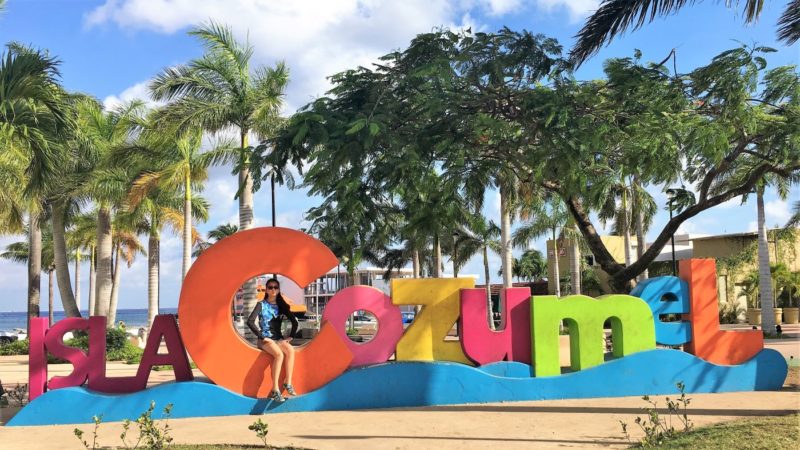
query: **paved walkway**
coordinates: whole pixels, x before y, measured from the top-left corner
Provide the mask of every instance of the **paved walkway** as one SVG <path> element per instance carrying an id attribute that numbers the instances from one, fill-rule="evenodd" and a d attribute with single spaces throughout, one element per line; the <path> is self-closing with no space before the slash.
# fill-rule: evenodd
<path id="1" fill-rule="evenodd" d="M 633 422 L 645 404 L 639 397 L 506 403 L 407 409 L 274 414 L 262 417 L 269 425 L 269 442 L 273 445 L 289 445 L 317 449 L 361 448 L 380 449 L 468 449 L 501 446 L 505 448 L 593 448 L 600 447 L 623 448 L 629 445 L 623 437 L 619 421 L 627 421 L 633 440 L 642 435 Z M 698 426 L 746 417 L 789 414 L 800 410 L 800 371 L 792 369 L 787 387 L 777 392 L 709 394 L 691 394 L 690 418 Z M 259 416 L 234 416 L 215 418 L 178 419 L 169 421 L 176 443 L 212 444 L 217 443 L 252 445 L 261 443 L 247 427 Z M 0 449 L 72 449 L 81 448 L 72 431 L 76 425 L 34 427 L 0 427 Z M 27 357 L 0 357 L 0 380 L 7 385 L 27 382 Z M 800 349 L 797 325 L 790 327 L 793 339 L 771 340 L 765 345 L 797 360 Z M 118 447 L 121 423 L 110 423 L 100 426 L 99 443 Z M 131 375 L 137 366 L 109 362 L 108 373 L 113 376 Z M 172 371 L 152 372 L 150 384 L 172 380 Z M 71 370 L 69 365 L 50 365 L 50 375 L 65 375 Z M 0 424 L 9 418 L 10 409 L 0 409 Z M 91 425 L 79 425 L 86 433 L 91 433 Z M 659 405 L 665 405 L 664 397 L 658 397 Z"/>
<path id="2" fill-rule="evenodd" d="M 269 425 L 269 442 L 273 445 L 290 445 L 318 449 L 477 449 L 496 447 L 519 449 L 564 447 L 571 448 L 623 448 L 629 445 L 622 435 L 619 420 L 626 421 L 634 439 L 641 435 L 633 422 L 645 404 L 639 397 L 507 403 L 385 410 L 274 414 L 262 417 Z M 776 392 L 711 394 L 691 395 L 690 419 L 698 426 L 745 417 L 789 414 L 800 409 L 800 392 L 787 390 Z M 258 438 L 246 427 L 262 416 L 234 416 L 230 417 L 171 420 L 170 425 L 176 443 L 200 443 L 259 444 Z M 74 425 L 62 426 L 0 428 L 0 449 L 70 449 L 81 448 L 72 432 Z M 104 445 L 119 445 L 120 423 L 110 423 L 100 426 L 99 442 Z M 91 425 L 77 426 L 91 434 Z M 659 403 L 664 406 L 664 398 L 658 397 Z"/>

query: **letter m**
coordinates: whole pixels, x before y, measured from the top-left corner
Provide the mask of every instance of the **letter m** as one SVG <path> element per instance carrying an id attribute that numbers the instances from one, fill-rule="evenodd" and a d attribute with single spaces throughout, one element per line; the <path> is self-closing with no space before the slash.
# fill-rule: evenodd
<path id="1" fill-rule="evenodd" d="M 620 357 L 641 351 L 655 348 L 655 330 L 652 312 L 646 302 L 636 297 L 625 295 L 608 295 L 596 299 L 581 295 L 574 295 L 559 299 L 554 296 L 533 296 L 531 303 L 532 347 L 535 377 L 560 375 L 560 324 L 562 319 L 569 331 L 571 369 L 575 371 L 599 365 L 604 361 L 605 346 L 604 323 L 609 319 L 611 326 L 613 349 L 613 356 Z"/>

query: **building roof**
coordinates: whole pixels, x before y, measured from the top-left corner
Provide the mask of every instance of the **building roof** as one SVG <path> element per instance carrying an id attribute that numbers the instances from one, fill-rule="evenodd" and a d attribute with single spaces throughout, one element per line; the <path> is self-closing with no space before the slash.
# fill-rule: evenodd
<path id="1" fill-rule="evenodd" d="M 741 237 L 757 237 L 757 231 L 752 231 L 750 232 L 743 232 L 726 234 L 712 235 L 703 235 L 689 239 L 693 241 L 698 240 L 704 240 L 721 239 Z M 767 230 L 767 232 L 771 232 L 775 231 L 782 230 L 782 228 L 772 228 Z"/>

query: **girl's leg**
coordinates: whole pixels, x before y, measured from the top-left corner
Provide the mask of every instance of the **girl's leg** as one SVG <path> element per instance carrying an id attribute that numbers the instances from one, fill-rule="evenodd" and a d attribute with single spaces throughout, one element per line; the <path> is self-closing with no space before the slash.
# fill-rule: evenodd
<path id="1" fill-rule="evenodd" d="M 285 357 L 286 365 L 286 379 L 285 383 L 291 385 L 293 377 L 293 371 L 295 355 L 295 349 L 288 341 L 282 340 L 277 344 Z"/>
<path id="2" fill-rule="evenodd" d="M 276 391 L 280 392 L 279 379 L 280 373 L 284 358 L 284 355 L 280 347 L 274 341 L 267 339 L 262 341 L 261 349 L 265 352 L 273 357 L 273 361 L 271 365 L 273 382 L 273 391 Z"/>

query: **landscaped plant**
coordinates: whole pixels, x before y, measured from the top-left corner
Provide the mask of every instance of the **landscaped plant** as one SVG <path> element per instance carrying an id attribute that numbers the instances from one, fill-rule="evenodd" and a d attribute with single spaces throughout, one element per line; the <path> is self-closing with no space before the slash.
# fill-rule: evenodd
<path id="1" fill-rule="evenodd" d="M 255 432 L 258 438 L 261 439 L 264 445 L 264 448 L 268 448 L 267 440 L 268 428 L 268 424 L 261 421 L 261 419 L 259 419 L 248 427 L 248 429 Z"/>
<path id="2" fill-rule="evenodd" d="M 677 433 L 690 431 L 694 426 L 689 418 L 687 409 L 692 399 L 686 397 L 684 382 L 678 382 L 676 385 L 681 395 L 678 399 L 673 400 L 666 396 L 668 416 L 665 420 L 659 412 L 657 401 L 651 400 L 650 396 L 645 395 L 641 398 L 650 405 L 643 410 L 648 414 L 644 417 L 638 417 L 633 421 L 644 431 L 644 436 L 636 447 L 653 447 L 662 444 L 666 439 L 674 437 Z M 620 420 L 623 436 L 630 441 L 627 422 Z M 679 431 L 672 425 L 674 416 L 684 428 Z"/>
<path id="3" fill-rule="evenodd" d="M 9 406 L 16 406 L 23 407 L 27 402 L 28 384 L 18 384 L 12 388 L 3 388 L 0 391 L 0 404 L 6 404 Z"/>
<path id="4" fill-rule="evenodd" d="M 173 439 L 169 434 L 170 430 L 168 422 L 173 405 L 168 403 L 163 410 L 163 425 L 152 418 L 152 414 L 155 408 L 155 401 L 151 401 L 149 408 L 144 412 L 140 416 L 136 421 L 131 421 L 127 419 L 123 421 L 123 431 L 120 436 L 123 446 L 127 449 L 135 449 L 142 448 L 159 450 L 171 448 Z M 83 437 L 85 433 L 80 428 L 74 428 L 73 433 L 86 448 L 94 450 L 98 448 L 97 438 L 99 427 L 102 422 L 102 415 L 92 417 L 95 424 L 91 446 Z M 132 422 L 138 429 L 138 436 L 135 442 L 128 442 L 128 435 Z"/>

